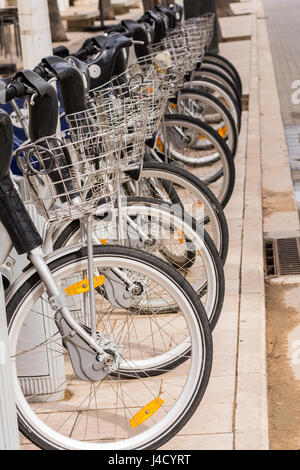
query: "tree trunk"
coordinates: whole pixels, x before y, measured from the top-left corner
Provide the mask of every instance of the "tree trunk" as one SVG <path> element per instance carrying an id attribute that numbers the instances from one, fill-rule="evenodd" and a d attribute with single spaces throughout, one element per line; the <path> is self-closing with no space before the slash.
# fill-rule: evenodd
<path id="1" fill-rule="evenodd" d="M 115 14 L 114 16 L 113 8 L 111 2 L 111 0 L 102 0 L 103 12 L 103 16 L 105 20 L 111 20 L 115 19 Z M 99 8 L 100 10 L 100 7 Z"/>
<path id="2" fill-rule="evenodd" d="M 55 42 L 63 42 L 68 40 L 60 15 L 59 9 L 58 7 L 57 0 L 48 0 L 49 15 L 50 19 L 51 33 L 52 41 Z"/>
<path id="3" fill-rule="evenodd" d="M 144 11 L 145 12 L 154 8 L 156 6 L 154 5 L 165 4 L 164 1 L 158 0 L 142 0 Z"/>
<path id="4" fill-rule="evenodd" d="M 232 16 L 233 14 L 233 13 L 230 6 L 230 1 L 228 0 L 216 0 L 217 10 L 218 17 Z"/>

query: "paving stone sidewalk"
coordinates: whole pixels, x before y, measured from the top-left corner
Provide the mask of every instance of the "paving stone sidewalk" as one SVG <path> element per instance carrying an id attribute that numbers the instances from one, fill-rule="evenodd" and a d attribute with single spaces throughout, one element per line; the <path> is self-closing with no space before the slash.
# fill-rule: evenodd
<path id="1" fill-rule="evenodd" d="M 242 75 L 244 93 L 249 96 L 249 111 L 243 112 L 243 122 L 236 159 L 236 180 L 235 191 L 225 211 L 228 220 L 230 236 L 230 247 L 225 269 L 226 279 L 226 295 L 223 312 L 214 334 L 214 364 L 211 380 L 204 400 L 192 419 L 179 434 L 164 447 L 168 449 L 200 449 L 219 450 L 268 449 L 267 389 L 266 384 L 265 353 L 265 310 L 264 287 L 261 181 L 261 163 L 258 52 L 267 45 L 257 43 L 257 4 L 254 0 L 251 5 L 252 14 L 221 19 L 221 28 L 233 40 L 220 45 L 221 53 L 234 63 Z M 240 40 L 242 36 L 249 36 L 248 40 Z"/>
<path id="2" fill-rule="evenodd" d="M 263 251 L 263 227 L 261 186 L 262 182 L 261 165 L 262 147 L 260 98 L 263 91 L 260 86 L 259 77 L 262 58 L 261 53 L 269 50 L 269 45 L 266 37 L 261 35 L 259 43 L 258 38 L 259 18 L 262 13 L 260 0 L 253 0 L 246 5 L 251 14 L 221 19 L 221 25 L 234 40 L 221 45 L 221 52 L 233 62 L 241 73 L 245 95 L 249 95 L 249 110 L 244 111 L 238 151 L 236 157 L 236 181 L 235 190 L 226 210 L 230 235 L 230 246 L 225 269 L 226 277 L 226 296 L 222 315 L 214 333 L 214 361 L 211 379 L 203 401 L 193 417 L 175 438 L 164 446 L 164 449 L 188 450 L 197 449 L 225 450 L 236 449 L 268 449 L 268 429 L 265 354 L 265 313 Z M 33 448 L 22 437 L 22 449 Z M 276 88 L 268 100 L 278 100 Z M 276 106 L 264 112 L 268 113 L 279 112 Z M 264 127 L 265 146 L 268 146 L 268 135 Z M 248 39 L 239 41 L 242 32 Z"/>

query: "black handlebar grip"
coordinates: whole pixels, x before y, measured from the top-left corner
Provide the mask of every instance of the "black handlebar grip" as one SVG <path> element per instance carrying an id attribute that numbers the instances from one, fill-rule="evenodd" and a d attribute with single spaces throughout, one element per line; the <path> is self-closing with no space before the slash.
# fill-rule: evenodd
<path id="1" fill-rule="evenodd" d="M 124 33 L 125 31 L 125 29 L 123 25 L 121 24 L 117 24 L 119 25 L 113 25 L 107 28 L 106 32 L 109 34 L 114 32 L 119 33 Z"/>
<path id="2" fill-rule="evenodd" d="M 6 91 L 6 102 L 8 102 L 15 98 L 17 93 L 17 92 L 16 88 L 12 86 L 13 87 L 9 87 Z"/>
<path id="3" fill-rule="evenodd" d="M 88 48 L 84 48 L 76 52 L 71 54 L 73 56 L 80 60 L 86 60 L 88 58 L 90 50 L 89 52 Z"/>
<path id="4" fill-rule="evenodd" d="M 53 55 L 55 55 L 64 58 L 68 57 L 70 55 L 69 50 L 69 49 L 64 46 L 58 46 L 54 48 L 53 49 Z"/>
<path id="5" fill-rule="evenodd" d="M 119 52 L 124 48 L 132 46 L 132 41 L 128 38 L 121 34 L 114 34 L 108 37 L 100 55 L 93 61 L 88 65 L 90 66 L 94 64 L 98 65 L 100 67 L 101 73 L 98 77 L 95 78 L 91 77 L 91 89 L 96 88 L 104 84 L 110 80 L 113 74 L 116 69 L 116 62 L 119 56 Z"/>
<path id="6" fill-rule="evenodd" d="M 25 89 L 24 85 L 21 81 L 15 80 L 12 85 L 7 88 L 5 98 L 6 98 L 6 102 L 8 102 L 17 97 L 24 97 L 25 93 Z"/>

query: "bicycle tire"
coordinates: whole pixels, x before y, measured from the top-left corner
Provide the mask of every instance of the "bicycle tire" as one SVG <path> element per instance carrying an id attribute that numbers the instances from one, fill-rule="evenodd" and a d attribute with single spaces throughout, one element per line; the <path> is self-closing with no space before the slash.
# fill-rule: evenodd
<path id="1" fill-rule="evenodd" d="M 233 158 L 227 145 L 217 132 L 208 125 L 197 119 L 190 117 L 179 115 L 164 115 L 164 122 L 166 127 L 177 127 L 181 125 L 184 127 L 192 129 L 200 135 L 204 135 L 212 141 L 219 152 L 223 165 L 222 170 L 217 171 L 213 176 L 210 176 L 206 179 L 199 174 L 197 176 L 206 184 L 210 186 L 224 176 L 221 190 L 214 190 L 210 188 L 217 198 L 223 208 L 226 206 L 233 192 L 235 180 L 235 167 Z M 197 158 L 182 157 L 177 154 L 172 154 L 173 161 L 179 161 L 185 165 L 197 168 L 200 174 L 201 168 L 205 170 L 205 162 L 201 161 L 197 162 Z M 157 159 L 161 159 L 165 157 L 163 153 L 162 156 L 157 155 Z"/>
<path id="2" fill-rule="evenodd" d="M 189 225 L 191 231 L 197 232 L 203 242 L 203 250 L 197 250 L 193 244 L 192 236 L 192 247 L 188 249 L 188 254 L 184 256 L 183 262 L 180 265 L 177 258 L 172 259 L 172 254 L 168 255 L 164 250 L 163 244 L 158 250 L 163 260 L 179 271 L 189 280 L 189 269 L 193 266 L 196 256 L 200 256 L 206 268 L 206 278 L 209 279 L 209 284 L 202 282 L 197 290 L 197 283 L 190 282 L 200 299 L 208 293 L 207 303 L 203 304 L 206 310 L 211 329 L 215 328 L 221 314 L 224 301 L 225 289 L 225 284 L 223 263 L 212 240 L 207 232 L 188 214 L 183 215 L 179 215 L 184 219 L 184 223 Z M 172 207 L 168 204 L 162 205 L 161 201 L 143 197 L 128 197 L 126 203 L 127 208 L 133 207 L 131 214 L 142 214 L 144 206 L 152 209 L 156 207 L 160 210 L 161 216 L 161 221 L 171 219 L 171 210 L 176 215 L 177 209 Z M 54 245 L 55 250 L 60 249 L 67 246 L 70 240 L 72 244 L 77 243 L 80 238 L 80 227 L 78 221 L 71 221 L 60 234 Z M 162 306 L 158 307 L 160 312 L 167 314 L 175 308 L 170 305 L 163 310 Z M 158 253 L 153 251 L 154 247 L 145 245 L 143 251 L 150 250 L 151 254 Z M 195 276 L 196 266 L 191 276 Z M 183 235 L 189 238 L 184 231 Z M 140 206 L 140 213 L 138 207 L 138 206 Z"/>
<path id="3" fill-rule="evenodd" d="M 215 92 L 220 93 L 220 97 L 218 94 L 218 98 L 225 105 L 233 117 L 238 129 L 239 134 L 240 133 L 241 127 L 241 111 L 239 107 L 236 99 L 232 93 L 223 85 L 219 82 L 210 78 L 206 77 L 199 77 L 189 82 L 185 82 L 185 87 L 189 87 L 197 89 L 202 89 L 207 92 L 211 94 Z"/>
<path id="4" fill-rule="evenodd" d="M 225 57 L 223 55 L 211 53 L 212 52 L 209 52 L 205 54 L 205 58 L 206 58 L 211 61 L 213 61 L 222 65 L 233 73 L 238 84 L 242 94 L 243 90 L 242 81 L 240 75 L 238 71 L 231 61 L 230 61 Z"/>
<path id="5" fill-rule="evenodd" d="M 163 262 L 148 254 L 122 247 L 110 246 L 102 247 L 96 246 L 95 255 L 103 263 L 122 262 L 130 266 L 134 264 L 141 272 L 148 272 L 153 276 L 153 269 L 158 280 L 163 278 L 166 286 L 172 287 L 174 294 L 185 305 L 192 345 L 189 372 L 181 394 L 171 408 L 173 414 L 169 414 L 168 409 L 164 411 L 170 420 L 163 419 L 151 427 L 152 434 L 143 432 L 129 439 L 125 437 L 117 445 L 99 442 L 93 443 L 84 435 L 84 442 L 70 435 L 68 429 L 65 436 L 63 429 L 51 421 L 45 425 L 37 413 L 33 411 L 19 387 L 15 361 L 12 362 L 13 383 L 15 388 L 18 418 L 20 431 L 32 442 L 39 447 L 46 450 L 81 450 L 124 449 L 156 449 L 173 437 L 186 423 L 191 417 L 200 403 L 207 387 L 211 371 L 212 361 L 212 341 L 211 334 L 204 310 L 195 293 L 186 281 L 174 270 Z M 35 271 L 18 289 L 12 292 L 7 308 L 9 335 L 12 354 L 14 355 L 19 331 L 20 331 L 22 319 L 26 312 L 21 310 L 29 308 L 26 304 L 31 295 L 38 295 L 39 289 L 43 290 L 39 276 Z M 82 263 L 87 257 L 87 249 L 82 249 L 76 252 L 61 257 L 49 264 L 49 268 L 59 279 L 59 272 L 75 269 L 76 263 Z M 133 380 L 133 387 L 144 382 L 140 378 L 138 382 Z M 72 410 L 71 405 L 76 406 L 76 402 L 69 401 L 68 408 Z M 65 426 L 66 418 L 60 414 L 62 420 Z M 147 379 L 147 388 L 152 383 Z M 85 408 L 81 406 L 80 413 L 84 412 Z M 49 409 L 54 412 L 53 404 Z M 77 419 L 76 426 L 80 424 Z M 96 418 L 99 419 L 98 411 Z"/>
<path id="6" fill-rule="evenodd" d="M 225 139 L 233 157 L 236 155 L 238 140 L 238 134 L 236 126 L 233 118 L 231 114 L 222 102 L 213 96 L 209 93 L 203 90 L 198 90 L 191 88 L 184 89 L 183 88 L 180 92 L 177 100 L 177 104 L 186 97 L 192 96 L 192 100 L 193 99 L 201 101 L 216 109 L 223 116 L 225 120 L 226 129 L 229 133 L 229 138 Z M 179 114 L 183 114 L 181 109 L 179 109 Z M 198 118 L 197 114 L 192 117 Z M 212 124 L 208 122 L 209 126 Z M 226 137 L 220 134 L 224 138 Z M 219 134 L 220 132 L 216 129 Z M 201 117 L 199 117 L 202 121 Z"/>

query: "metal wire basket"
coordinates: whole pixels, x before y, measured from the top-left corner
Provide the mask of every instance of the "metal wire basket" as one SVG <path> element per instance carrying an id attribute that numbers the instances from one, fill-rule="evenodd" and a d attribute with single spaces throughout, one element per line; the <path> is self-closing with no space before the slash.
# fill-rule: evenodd
<path id="1" fill-rule="evenodd" d="M 99 132 L 96 134 L 88 133 L 85 138 L 79 139 L 77 135 L 75 139 L 69 132 L 39 139 L 35 143 L 21 146 L 15 153 L 18 165 L 28 183 L 30 190 L 31 198 L 30 203 L 35 205 L 39 213 L 51 222 L 81 218 L 95 212 L 100 209 L 106 209 L 114 203 L 117 192 L 121 156 L 119 138 L 117 132 Z"/>
<path id="2" fill-rule="evenodd" d="M 192 26 L 197 26 L 205 35 L 205 48 L 206 50 L 209 46 L 212 40 L 214 32 L 215 14 L 213 13 L 206 13 L 196 18 L 191 18 L 187 19 L 184 23 L 187 27 Z"/>
<path id="3" fill-rule="evenodd" d="M 149 46 L 150 54 L 146 56 L 137 59 L 131 66 L 135 68 L 136 71 L 140 70 L 140 75 L 146 77 L 145 79 L 147 80 L 153 77 L 168 85 L 168 88 L 161 89 L 166 101 L 167 97 L 176 93 L 184 84 L 184 78 L 187 68 L 186 62 L 192 58 L 190 53 L 179 40 L 166 38 L 161 42 L 155 45 Z"/>
<path id="4" fill-rule="evenodd" d="M 183 25 L 169 32 L 168 37 L 174 40 L 181 41 L 185 49 L 189 51 L 191 58 L 186 61 L 187 71 L 193 69 L 196 65 L 198 60 L 204 55 L 206 46 L 207 36 L 207 32 L 206 28 L 197 25 L 191 24 L 183 24 Z"/>
<path id="5" fill-rule="evenodd" d="M 159 127 L 166 104 L 169 93 L 169 84 L 155 77 L 153 73 L 144 74 L 143 64 L 134 64 L 122 74 L 113 78 L 110 82 L 99 88 L 91 91 L 91 101 L 96 109 L 100 110 L 105 113 L 112 127 L 117 126 L 123 130 L 122 138 L 126 141 L 128 148 L 131 138 L 137 147 L 138 141 L 145 142 Z"/>

